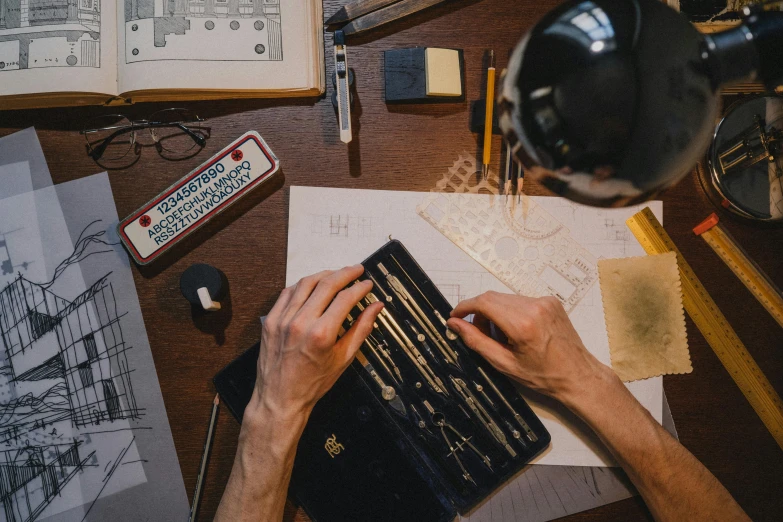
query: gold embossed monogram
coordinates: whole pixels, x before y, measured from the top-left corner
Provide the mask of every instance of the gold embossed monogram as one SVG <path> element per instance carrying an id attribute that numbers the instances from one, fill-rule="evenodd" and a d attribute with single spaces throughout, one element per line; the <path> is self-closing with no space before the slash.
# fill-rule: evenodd
<path id="1" fill-rule="evenodd" d="M 324 447 L 329 454 L 331 458 L 333 458 L 344 450 L 344 446 L 336 441 L 336 435 L 332 433 L 332 436 L 327 439 Z"/>

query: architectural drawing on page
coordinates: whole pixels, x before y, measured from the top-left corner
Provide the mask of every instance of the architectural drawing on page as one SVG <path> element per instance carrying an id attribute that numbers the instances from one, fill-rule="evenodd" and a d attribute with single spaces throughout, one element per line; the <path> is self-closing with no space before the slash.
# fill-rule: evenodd
<path id="1" fill-rule="evenodd" d="M 104 232 L 91 233 L 89 229 L 98 223 L 89 223 L 75 245 L 73 253 L 55 268 L 52 280 L 35 282 L 18 273 L 0 292 L 0 504 L 4 520 L 11 522 L 33 521 L 84 505 L 86 520 L 93 504 L 101 497 L 147 481 L 136 447 L 134 430 L 149 428 L 130 425 L 129 420 L 139 421 L 145 414 L 144 406 L 137 403 L 134 393 L 133 371 L 126 353 L 133 348 L 126 341 L 123 331 L 124 312 L 118 308 L 111 273 L 107 273 L 81 292 L 66 296 L 62 293 L 73 288 L 73 275 L 63 285 L 60 278 L 90 256 L 114 253 L 113 249 L 103 238 Z"/>
<path id="2" fill-rule="evenodd" d="M 516 199 L 475 197 L 475 193 L 482 190 L 469 190 L 469 179 L 477 174 L 475 158 L 463 155 L 458 159 L 438 185 L 438 191 L 427 197 L 417 208 L 418 214 L 467 253 L 516 293 L 532 297 L 555 296 L 560 300 L 567 312 L 571 312 L 598 279 L 597 259 L 573 238 L 569 230 L 538 204 L 526 197 L 517 205 Z M 451 193 L 443 193 L 449 187 Z"/>
<path id="3" fill-rule="evenodd" d="M 16 70 L 52 67 L 100 67 L 101 0 L 0 0 L 0 73 Z"/>
<path id="4" fill-rule="evenodd" d="M 168 60 L 216 61 L 283 61 L 282 24 L 280 0 L 125 0 L 125 63 Z"/>

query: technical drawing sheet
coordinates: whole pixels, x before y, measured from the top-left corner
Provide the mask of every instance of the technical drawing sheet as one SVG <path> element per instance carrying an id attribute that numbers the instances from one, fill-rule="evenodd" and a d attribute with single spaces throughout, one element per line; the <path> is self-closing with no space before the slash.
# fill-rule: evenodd
<path id="1" fill-rule="evenodd" d="M 161 89 L 170 90 L 182 89 L 239 90 L 310 88 L 321 74 L 316 70 L 319 63 L 322 68 L 322 2 L 310 0 L 172 0 L 122 0 L 125 9 L 119 9 L 117 21 L 119 44 L 118 83 L 120 92 Z"/>
<path id="2" fill-rule="evenodd" d="M 290 187 L 288 254 L 286 282 L 289 286 L 302 277 L 326 269 L 332 269 L 357 263 L 382 246 L 391 236 L 403 243 L 453 306 L 463 299 L 491 290 L 510 292 L 502 283 L 417 214 L 417 206 L 430 197 L 430 193 L 298 187 Z M 625 220 L 641 208 L 601 209 L 580 206 L 560 198 L 534 197 L 534 201 L 561 223 L 580 244 L 595 256 L 608 258 L 644 255 L 644 251 L 625 226 Z M 616 465 L 601 443 L 581 421 L 557 402 L 527 390 L 520 390 L 552 436 L 552 445 L 533 463 L 572 466 L 609 466 Z M 611 364 L 599 285 L 593 285 L 570 313 L 570 317 L 586 346 L 602 363 Z M 654 378 L 627 384 L 628 388 L 660 423 L 662 418 L 662 378 Z M 661 202 L 649 202 L 658 219 L 662 218 Z M 477 198 L 492 198 L 488 195 L 470 195 Z"/>
<path id="3" fill-rule="evenodd" d="M 0 0 L 0 94 L 7 95 L 60 91 L 115 93 L 117 88 L 117 53 L 116 0 Z"/>
<path id="4" fill-rule="evenodd" d="M 117 214 L 106 173 L 0 200 L 0 223 L 17 228 L 13 238 L 7 244 L 14 270 L 0 274 L 0 469 L 0 519 L 10 521 L 185 520 L 189 507 L 127 257 L 116 239 Z"/>

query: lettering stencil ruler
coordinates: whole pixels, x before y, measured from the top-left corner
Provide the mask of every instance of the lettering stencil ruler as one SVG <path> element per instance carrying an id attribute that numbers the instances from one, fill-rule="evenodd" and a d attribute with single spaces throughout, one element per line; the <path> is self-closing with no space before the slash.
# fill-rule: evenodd
<path id="1" fill-rule="evenodd" d="M 648 254 L 676 253 L 682 286 L 684 307 L 715 353 L 781 448 L 783 449 L 783 402 L 715 303 L 712 299 L 691 268 L 649 208 L 645 208 L 627 220 L 627 225 Z"/>

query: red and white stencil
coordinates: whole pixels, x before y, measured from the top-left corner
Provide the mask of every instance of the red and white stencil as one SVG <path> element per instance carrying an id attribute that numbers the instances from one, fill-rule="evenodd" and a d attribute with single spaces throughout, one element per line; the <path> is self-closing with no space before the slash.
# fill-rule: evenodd
<path id="1" fill-rule="evenodd" d="M 126 218 L 118 226 L 120 238 L 135 261 L 140 264 L 148 264 L 277 172 L 279 168 L 279 161 L 256 131 L 250 131 L 219 152 L 203 164 Z"/>

